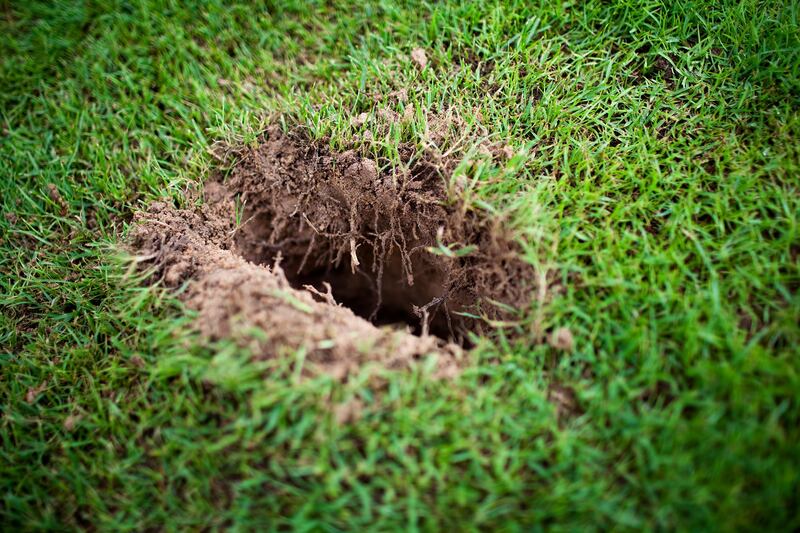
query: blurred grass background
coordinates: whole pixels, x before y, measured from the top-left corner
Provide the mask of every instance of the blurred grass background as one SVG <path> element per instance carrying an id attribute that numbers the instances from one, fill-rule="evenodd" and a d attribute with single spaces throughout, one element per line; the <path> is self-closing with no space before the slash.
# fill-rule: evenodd
<path id="1" fill-rule="evenodd" d="M 798 529 L 800 410 L 798 219 L 800 55 L 797 2 L 661 2 L 641 0 L 580 2 L 258 2 L 3 2 L 0 17 L 0 410 L 0 517 L 5 529 L 291 528 L 300 530 L 583 529 Z M 327 378 L 298 382 L 287 361 L 257 364 L 231 343 L 204 345 L 188 329 L 190 317 L 169 295 L 140 285 L 117 250 L 132 212 L 158 196 L 183 201 L 185 188 L 209 175 L 217 163 L 209 150 L 215 141 L 253 142 L 268 122 L 306 128 L 338 149 L 354 147 L 394 165 L 400 144 L 429 148 L 431 117 L 461 116 L 440 149 L 459 147 L 467 158 L 486 140 L 510 145 L 520 156 L 509 163 L 458 167 L 479 198 L 513 224 L 536 272 L 554 271 L 563 289 L 545 305 L 524 310 L 522 341 L 481 342 L 471 367 L 456 382 L 434 382 L 422 367 L 412 374 L 386 374 L 387 389 L 376 394 L 364 378 L 343 386 Z M 543 344 L 534 326 L 571 328 L 576 348 L 568 354 Z M 337 422 L 336 410 L 358 400 L 362 416 L 348 423 Z M 411 106 L 411 121 L 381 126 L 381 109 L 402 113 Z M 429 66 L 421 72 L 408 57 L 417 46 L 426 50 Z M 374 99 L 405 88 L 408 101 Z M 363 112 L 370 120 L 358 128 L 351 119 Z"/>

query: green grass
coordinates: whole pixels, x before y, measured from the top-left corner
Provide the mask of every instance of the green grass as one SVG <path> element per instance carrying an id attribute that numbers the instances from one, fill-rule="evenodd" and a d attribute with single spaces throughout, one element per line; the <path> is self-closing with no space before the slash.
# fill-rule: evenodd
<path id="1" fill-rule="evenodd" d="M 794 530 L 800 527 L 800 261 L 800 27 L 798 2 L 661 2 L 642 0 L 570 2 L 335 3 L 186 6 L 145 2 L 3 3 L 0 21 L 0 301 L 0 519 L 4 529 L 187 529 L 224 527 L 316 530 L 567 529 Z M 230 343 L 203 345 L 189 331 L 190 318 L 168 294 L 142 286 L 117 251 L 131 213 L 160 195 L 180 199 L 192 181 L 204 179 L 217 163 L 209 150 L 216 140 L 250 142 L 271 120 L 305 127 L 337 148 L 354 146 L 394 163 L 399 142 L 424 147 L 426 118 L 449 112 L 463 116 L 468 143 L 458 153 L 466 157 L 484 140 L 509 144 L 524 155 L 511 165 L 461 166 L 477 197 L 508 218 L 537 272 L 553 271 L 560 288 L 544 306 L 524 310 L 525 334 L 520 342 L 481 343 L 471 367 L 456 382 L 433 382 L 425 371 L 387 375 L 387 389 L 376 395 L 363 380 L 343 386 L 325 378 L 300 383 L 285 362 L 255 363 Z M 377 112 L 371 95 L 407 88 L 415 120 L 375 132 L 372 142 L 350 123 L 353 115 Z M 577 347 L 568 355 L 537 342 L 537 328 L 570 327 Z M 366 407 L 359 421 L 338 425 L 329 406 L 358 398 Z M 575 397 L 572 414 L 559 416 L 548 390 Z M 430 67 L 420 73 L 407 58 L 414 47 L 426 49 Z"/>

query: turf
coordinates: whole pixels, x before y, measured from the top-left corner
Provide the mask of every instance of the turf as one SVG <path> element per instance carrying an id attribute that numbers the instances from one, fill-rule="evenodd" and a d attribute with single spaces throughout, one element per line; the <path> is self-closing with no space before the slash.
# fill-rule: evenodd
<path id="1" fill-rule="evenodd" d="M 789 2 L 661 2 L 642 0 L 567 2 L 272 2 L 248 4 L 101 1 L 4 3 L 0 20 L 0 343 L 0 518 L 3 528 L 136 530 L 213 528 L 322 530 L 739 529 L 796 530 L 800 525 L 800 295 L 800 190 L 800 3 Z M 401 142 L 424 146 L 427 117 L 448 113 L 464 117 L 465 159 L 485 139 L 510 145 L 519 156 L 506 165 L 463 165 L 459 171 L 485 209 L 496 210 L 516 232 L 536 273 L 558 281 L 549 295 L 521 313 L 522 340 L 479 341 L 472 366 L 455 382 L 436 382 L 423 366 L 413 373 L 386 374 L 386 389 L 375 393 L 363 379 L 343 386 L 330 379 L 299 380 L 290 362 L 256 363 L 232 343 L 203 344 L 189 329 L 190 317 L 170 294 L 143 285 L 118 247 L 133 211 L 164 195 L 183 203 L 187 189 L 217 168 L 214 142 L 253 142 L 268 122 L 304 127 L 339 150 L 352 147 L 391 159 Z M 366 139 L 351 117 L 376 111 L 373 94 L 406 88 L 416 119 Z M 567 353 L 540 341 L 545 331 L 569 327 L 576 347 Z M 364 407 L 356 421 L 338 423 L 334 408 L 357 399 Z M 408 58 L 413 48 L 424 47 L 430 63 L 422 73 Z"/>

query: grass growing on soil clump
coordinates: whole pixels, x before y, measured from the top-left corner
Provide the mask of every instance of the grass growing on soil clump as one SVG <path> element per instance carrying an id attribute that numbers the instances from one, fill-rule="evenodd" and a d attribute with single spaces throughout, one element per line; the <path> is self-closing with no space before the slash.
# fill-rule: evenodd
<path id="1" fill-rule="evenodd" d="M 508 2 L 308 5 L 287 3 L 189 8 L 105 3 L 7 5 L 0 20 L 0 128 L 0 365 L 2 523 L 7 526 L 124 528 L 270 525 L 314 529 L 550 526 L 637 529 L 796 528 L 800 426 L 798 259 L 798 112 L 800 57 L 797 4 L 791 2 L 683 3 L 589 1 L 578 6 Z M 442 179 L 511 230 L 535 276 L 551 276 L 554 289 L 521 310 L 519 336 L 479 338 L 468 364 L 455 380 L 436 380 L 423 360 L 414 371 L 382 372 L 383 385 L 377 392 L 365 372 L 343 384 L 328 376 L 301 377 L 302 350 L 263 362 L 229 339 L 204 343 L 190 331 L 193 318 L 170 293 L 145 286 L 117 252 L 135 212 L 161 197 L 188 209 L 187 190 L 219 170 L 213 144 L 254 145 L 268 124 L 303 129 L 338 152 L 353 149 L 390 172 L 407 164 L 402 149 L 442 160 Z M 425 52 L 425 68 L 410 56 L 417 47 Z"/>

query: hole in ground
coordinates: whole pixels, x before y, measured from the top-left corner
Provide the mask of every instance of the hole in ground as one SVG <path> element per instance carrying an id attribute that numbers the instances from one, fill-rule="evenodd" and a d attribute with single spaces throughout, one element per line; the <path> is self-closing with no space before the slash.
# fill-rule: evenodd
<path id="1" fill-rule="evenodd" d="M 354 152 L 332 153 L 326 147 L 297 135 L 286 135 L 277 128 L 270 128 L 259 146 L 246 149 L 232 171 L 225 189 L 237 195 L 242 224 L 236 229 L 233 251 L 253 263 L 271 266 L 280 255 L 282 268 L 289 282 L 298 290 L 308 285 L 324 294 L 329 283 L 333 299 L 377 325 L 396 324 L 418 334 L 428 333 L 466 345 L 469 331 L 482 336 L 486 320 L 511 321 L 510 309 L 527 303 L 530 268 L 519 260 L 516 246 L 484 212 L 470 208 L 449 192 L 437 161 L 419 161 L 404 169 L 381 173 L 376 162 L 359 156 Z M 431 253 L 431 248 L 445 251 L 439 254 Z"/>
<path id="2" fill-rule="evenodd" d="M 349 253 L 336 261 L 319 263 L 312 258 L 298 252 L 312 245 L 311 239 L 297 240 L 288 246 L 270 245 L 268 239 L 273 227 L 271 219 L 266 213 L 254 215 L 240 230 L 243 236 L 237 240 L 239 255 L 252 262 L 272 267 L 281 253 L 280 265 L 292 287 L 301 290 L 310 285 L 319 293 L 326 294 L 328 284 L 335 301 L 378 326 L 386 325 L 409 329 L 414 334 L 421 335 L 426 323 L 429 334 L 464 344 L 465 340 L 460 334 L 461 316 L 453 314 L 447 305 L 446 273 L 432 261 L 422 255 L 422 251 L 411 258 L 412 285 L 404 274 L 403 258 L 399 250 L 395 249 L 384 255 L 381 266 L 372 244 L 362 241 L 355 251 L 359 263 L 354 273 Z"/>

